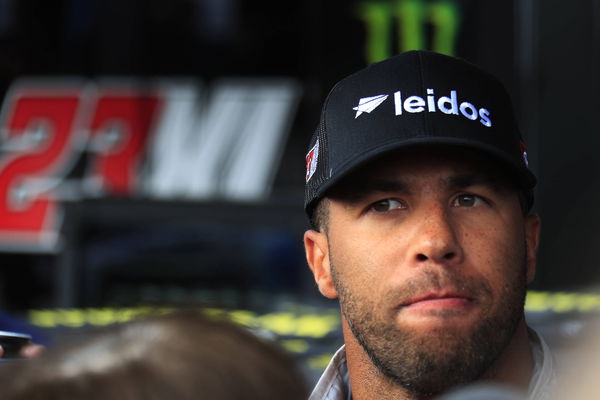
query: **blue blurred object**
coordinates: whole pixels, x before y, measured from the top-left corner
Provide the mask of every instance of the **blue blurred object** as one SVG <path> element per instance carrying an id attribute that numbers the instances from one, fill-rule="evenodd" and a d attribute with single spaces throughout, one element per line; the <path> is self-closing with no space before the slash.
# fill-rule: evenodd
<path id="1" fill-rule="evenodd" d="M 42 331 L 21 319 L 4 311 L 0 310 L 0 330 L 14 332 L 23 333 L 28 334 L 32 336 L 32 341 L 37 344 L 47 346 L 51 344 L 50 340 Z"/>

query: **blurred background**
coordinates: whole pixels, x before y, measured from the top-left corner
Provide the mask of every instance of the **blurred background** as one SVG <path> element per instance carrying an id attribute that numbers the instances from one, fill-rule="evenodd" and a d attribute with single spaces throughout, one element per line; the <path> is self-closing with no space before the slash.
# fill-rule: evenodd
<path id="1" fill-rule="evenodd" d="M 199 305 L 271 334 L 300 359 L 311 379 L 318 374 L 341 341 L 336 304 L 321 298 L 305 264 L 301 237 L 308 224 L 303 212 L 304 157 L 325 96 L 337 80 L 371 63 L 409 49 L 428 49 L 465 58 L 498 76 L 512 95 L 532 167 L 538 178 L 535 209 L 542 217 L 543 231 L 537 275 L 526 304 L 531 323 L 558 346 L 581 333 L 588 315 L 598 312 L 596 241 L 600 234 L 600 198 L 597 117 L 599 107 L 600 1 L 514 0 L 342 0 L 264 1 L 232 0 L 54 0 L 0 0 L 0 94 L 3 100 L 0 118 L 0 307 L 6 320 L 0 330 L 31 330 L 38 342 L 47 343 L 89 327 L 121 321 L 151 311 Z"/>

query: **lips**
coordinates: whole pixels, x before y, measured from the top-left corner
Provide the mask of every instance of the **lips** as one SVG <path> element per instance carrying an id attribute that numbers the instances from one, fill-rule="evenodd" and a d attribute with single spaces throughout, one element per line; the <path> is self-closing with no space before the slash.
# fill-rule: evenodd
<path id="1" fill-rule="evenodd" d="M 399 308 L 414 307 L 441 307 L 445 308 L 447 307 L 451 308 L 465 306 L 473 302 L 473 298 L 464 294 L 452 291 L 444 291 L 442 292 L 431 292 L 415 296 L 401 303 Z"/>

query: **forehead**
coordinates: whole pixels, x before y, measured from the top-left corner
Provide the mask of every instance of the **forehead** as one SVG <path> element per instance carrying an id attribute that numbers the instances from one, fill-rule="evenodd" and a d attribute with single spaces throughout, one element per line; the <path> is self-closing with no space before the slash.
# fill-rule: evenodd
<path id="1" fill-rule="evenodd" d="M 489 183 L 499 187 L 515 187 L 502 165 L 488 156 L 476 151 L 464 148 L 436 146 L 437 147 L 423 146 L 394 151 L 376 159 L 358 168 L 347 176 L 332 190 L 332 194 L 348 192 L 363 187 L 375 179 L 391 180 L 400 180 L 407 184 L 419 184 L 424 177 L 436 179 L 441 182 L 459 182 L 462 177 L 465 181 Z"/>

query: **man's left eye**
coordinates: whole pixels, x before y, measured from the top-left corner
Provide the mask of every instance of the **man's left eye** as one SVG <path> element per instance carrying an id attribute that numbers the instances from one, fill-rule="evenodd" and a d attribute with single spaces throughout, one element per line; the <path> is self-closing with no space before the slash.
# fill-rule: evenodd
<path id="1" fill-rule="evenodd" d="M 452 206 L 457 207 L 473 207 L 482 203 L 483 202 L 482 198 L 476 195 L 461 195 L 457 197 L 456 197 L 452 203 Z"/>

